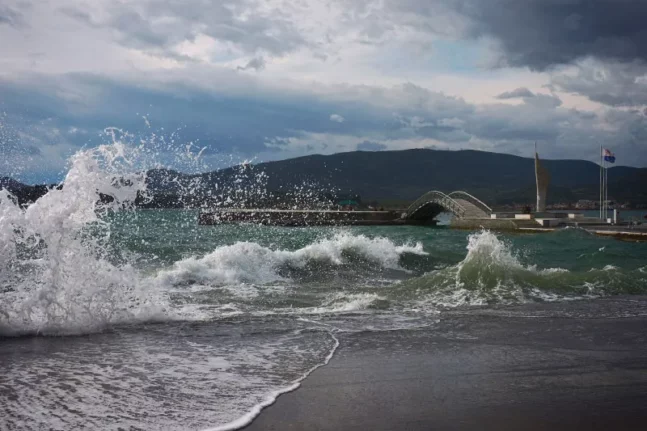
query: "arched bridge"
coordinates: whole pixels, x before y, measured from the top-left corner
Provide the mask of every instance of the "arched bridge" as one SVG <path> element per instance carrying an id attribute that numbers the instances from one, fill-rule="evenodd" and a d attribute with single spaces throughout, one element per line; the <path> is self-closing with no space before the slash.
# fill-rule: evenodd
<path id="1" fill-rule="evenodd" d="M 419 198 L 407 209 L 405 217 L 411 220 L 431 220 L 443 212 L 451 212 L 458 218 L 464 219 L 477 218 L 489 218 L 492 213 L 492 209 L 480 200 L 468 193 L 463 191 L 455 191 L 448 194 L 438 191 L 430 191 Z"/>

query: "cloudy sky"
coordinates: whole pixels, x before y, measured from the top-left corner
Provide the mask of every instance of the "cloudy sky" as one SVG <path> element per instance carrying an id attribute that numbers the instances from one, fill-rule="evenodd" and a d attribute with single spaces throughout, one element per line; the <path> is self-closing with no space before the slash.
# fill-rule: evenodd
<path id="1" fill-rule="evenodd" d="M 110 127 L 130 145 L 150 145 L 160 162 L 184 169 L 177 150 L 200 153 L 202 166 L 217 168 L 234 160 L 273 160 L 308 154 L 360 150 L 374 151 L 413 148 L 476 149 L 532 156 L 532 143 L 537 140 L 542 157 L 596 159 L 600 144 L 615 151 L 620 164 L 647 167 L 647 0 L 90 0 L 0 0 L 0 175 L 12 174 L 28 181 L 59 180 L 67 158 L 78 149 L 111 141 Z"/>

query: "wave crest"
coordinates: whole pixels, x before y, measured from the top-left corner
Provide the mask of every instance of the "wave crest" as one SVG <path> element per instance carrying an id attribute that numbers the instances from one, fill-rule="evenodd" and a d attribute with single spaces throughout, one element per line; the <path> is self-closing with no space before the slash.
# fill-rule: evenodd
<path id="1" fill-rule="evenodd" d="M 420 242 L 414 245 L 397 245 L 385 237 L 372 238 L 362 235 L 353 235 L 349 233 L 337 233 L 331 238 L 320 240 L 296 250 L 275 250 L 253 242 L 238 242 L 232 245 L 222 246 L 200 258 L 192 257 L 176 262 L 171 270 L 162 270 L 156 278 L 164 284 L 176 285 L 196 282 L 217 285 L 248 283 L 258 283 L 263 284 L 286 280 L 288 275 L 296 270 L 305 269 L 310 265 L 330 265 L 337 267 L 362 261 L 388 269 L 403 270 L 399 263 L 401 256 L 406 253 L 420 255 L 426 255 Z"/>
<path id="2" fill-rule="evenodd" d="M 489 231 L 481 231 L 470 235 L 468 239 L 467 254 L 464 260 L 453 266 L 431 272 L 421 277 L 402 283 L 401 289 L 418 292 L 421 303 L 450 307 L 468 305 L 509 304 L 539 301 L 553 301 L 592 297 L 624 293 L 640 293 L 645 291 L 646 277 L 639 271 L 623 272 L 615 268 L 606 267 L 588 272 L 572 272 L 562 268 L 539 269 L 534 265 L 523 265 L 511 246 Z"/>
<path id="3" fill-rule="evenodd" d="M 47 334 L 85 333 L 100 330 L 111 324 L 124 323 L 152 318 L 164 308 L 165 300 L 161 295 L 154 295 L 130 265 L 116 266 L 105 259 L 102 243 L 110 234 L 110 226 L 102 221 L 99 214 L 112 208 L 117 209 L 134 200 L 138 192 L 144 188 L 144 175 L 124 173 L 117 176 L 113 169 L 128 162 L 124 145 L 115 144 L 81 152 L 74 156 L 62 188 L 51 190 L 25 210 L 18 207 L 11 195 L 4 191 L 0 198 L 0 288 L 4 291 L 0 305 L 0 334 L 42 333 Z M 101 203 L 101 194 L 112 196 L 111 203 Z"/>

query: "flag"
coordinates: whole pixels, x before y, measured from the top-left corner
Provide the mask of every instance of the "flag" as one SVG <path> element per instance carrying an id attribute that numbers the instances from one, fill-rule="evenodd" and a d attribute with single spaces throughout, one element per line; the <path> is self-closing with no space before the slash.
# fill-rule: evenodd
<path id="1" fill-rule="evenodd" d="M 611 163 L 615 163 L 615 156 L 610 150 L 606 149 L 604 149 L 603 152 L 604 161 Z"/>

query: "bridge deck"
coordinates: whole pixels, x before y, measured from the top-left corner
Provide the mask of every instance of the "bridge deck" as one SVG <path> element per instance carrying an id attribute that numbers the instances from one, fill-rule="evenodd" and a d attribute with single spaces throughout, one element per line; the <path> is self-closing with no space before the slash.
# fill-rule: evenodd
<path id="1" fill-rule="evenodd" d="M 467 218 L 471 219 L 476 218 L 490 218 L 490 214 L 486 213 L 485 211 L 478 207 L 474 204 L 464 199 L 454 199 L 459 205 L 465 209 L 465 213 L 460 218 Z"/>
<path id="2" fill-rule="evenodd" d="M 430 191 L 414 202 L 408 209 L 406 213 L 406 218 L 418 220 L 434 218 L 442 212 L 449 212 L 453 213 L 455 217 L 462 219 L 489 219 L 492 211 L 488 206 L 478 199 L 466 192 L 462 191 L 451 192 L 449 195 L 439 191 Z"/>

